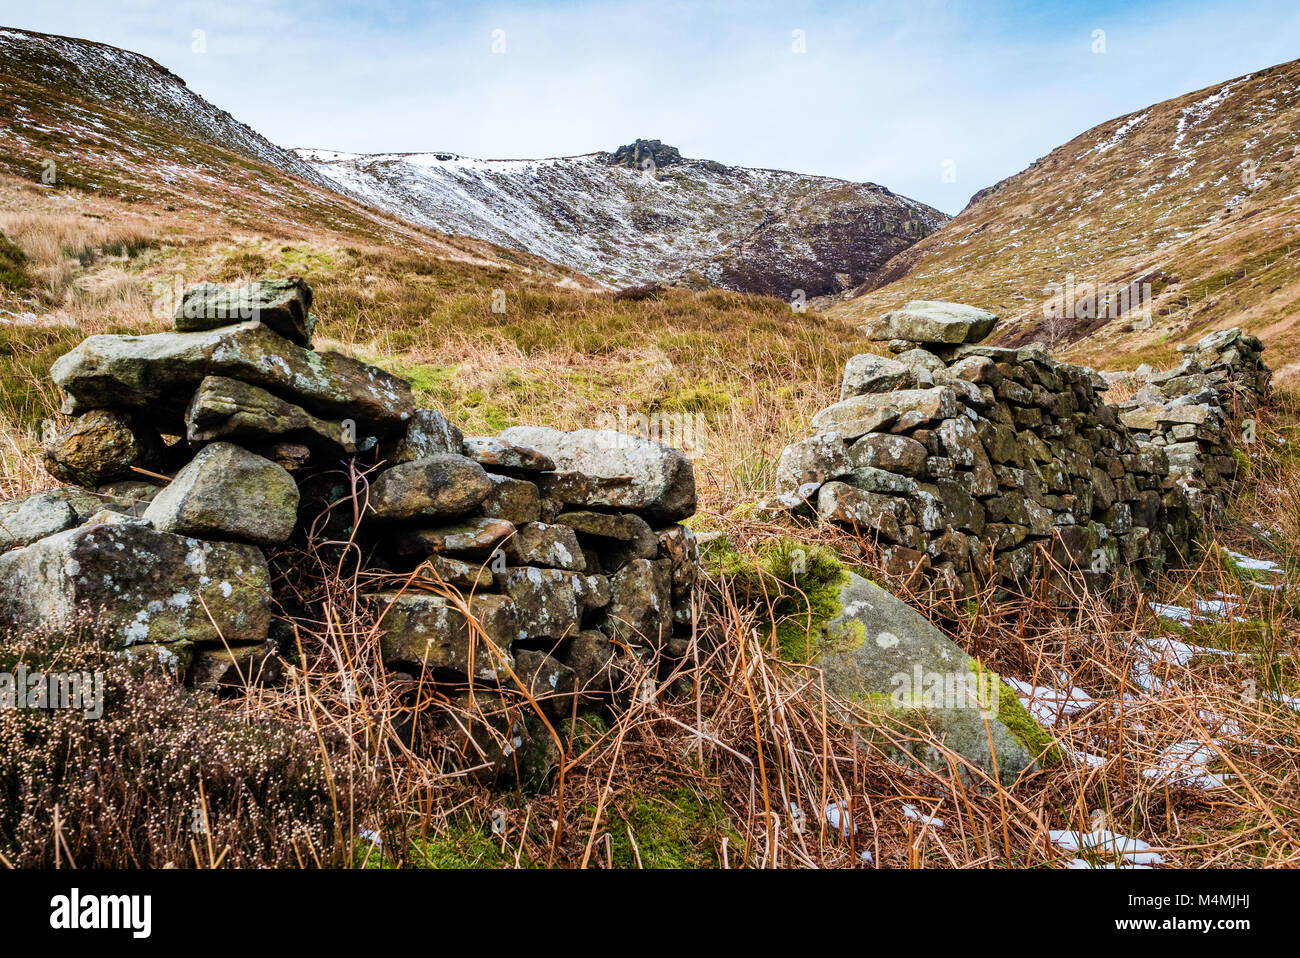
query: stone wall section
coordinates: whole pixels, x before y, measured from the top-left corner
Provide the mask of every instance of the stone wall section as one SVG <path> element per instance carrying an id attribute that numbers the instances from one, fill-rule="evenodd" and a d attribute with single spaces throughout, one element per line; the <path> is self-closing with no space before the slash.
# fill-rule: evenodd
<path id="1" fill-rule="evenodd" d="M 63 486 L 0 504 L 0 636 L 90 629 L 95 639 L 135 656 L 158 657 L 189 683 L 207 689 L 276 677 L 280 652 L 294 650 L 295 625 L 310 631 L 325 620 L 320 606 L 302 605 L 284 580 L 311 539 L 353 556 L 364 588 L 358 604 L 379 630 L 384 665 L 452 698 L 475 684 L 480 699 L 530 695 L 555 716 L 568 716 L 584 701 L 611 702 L 625 676 L 666 671 L 691 634 L 698 556 L 693 534 L 682 523 L 697 507 L 692 465 L 680 452 L 640 437 L 609 431 L 514 427 L 497 436 L 467 437 L 438 411 L 419 408 L 405 380 L 346 356 L 313 350 L 312 291 L 303 281 L 289 278 L 234 288 L 205 284 L 190 291 L 178 308 L 174 330 L 145 336 L 92 336 L 55 363 L 51 375 L 65 395 L 69 424 L 46 443 L 46 468 Z M 354 515 L 350 473 L 369 475 L 360 487 L 360 516 Z"/>
<path id="2" fill-rule="evenodd" d="M 1110 406 L 1104 396 L 1119 378 L 1054 360 L 1041 343 L 1013 349 L 978 344 L 997 322 L 991 313 L 958 304 L 917 301 L 886 315 L 872 327 L 875 338 L 888 342 L 891 355 L 860 354 L 846 364 L 840 401 L 813 417 L 810 437 L 786 447 L 777 466 L 778 494 L 768 508 L 803 513 L 852 529 L 878 543 L 890 574 L 931 579 L 943 589 L 970 596 L 982 582 L 1019 583 L 1053 565 L 1081 571 L 1091 580 L 1109 579 L 1121 568 L 1141 579 L 1191 554 L 1198 531 L 1230 489 L 1238 464 L 1232 453 L 1243 415 L 1267 399 L 1269 375 L 1258 339 L 1234 329 L 1213 333 L 1194 345 L 1178 369 L 1128 378 L 1133 399 Z"/>

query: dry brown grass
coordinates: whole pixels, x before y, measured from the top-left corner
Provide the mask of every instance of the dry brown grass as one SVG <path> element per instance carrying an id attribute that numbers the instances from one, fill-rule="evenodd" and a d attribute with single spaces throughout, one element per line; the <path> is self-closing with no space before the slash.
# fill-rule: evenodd
<path id="1" fill-rule="evenodd" d="M 1073 858 L 1047 841 L 1048 828 L 1084 828 L 1098 809 L 1114 829 L 1155 844 L 1173 866 L 1297 864 L 1296 716 L 1263 693 L 1295 694 L 1297 624 L 1291 588 L 1258 591 L 1218 561 L 1158 584 L 1159 594 L 1231 592 L 1249 597 L 1252 620 L 1181 637 L 1246 653 L 1233 658 L 1208 653 L 1160 667 L 1169 681 L 1160 695 L 1128 702 L 1140 639 L 1168 631 L 1135 595 L 1079 596 L 1067 608 L 1047 601 L 1039 583 L 1020 596 L 956 605 L 894 585 L 968 650 L 1003 674 L 1058 688 L 1064 675 L 1100 701 L 1052 728 L 1064 747 L 1101 756 L 1101 764 L 1066 763 L 1033 773 L 1006 789 L 954 764 L 942 774 L 899 762 L 892 753 L 902 738 L 943 747 L 924 727 L 908 730 L 860 708 L 827 700 L 816 671 L 781 659 L 769 637 L 773 614 L 718 587 L 711 591 L 682 672 L 596 730 L 557 725 L 566 753 L 561 772 L 541 795 L 492 792 L 465 776 L 473 757 L 462 752 L 417 752 L 393 732 L 413 707 L 450 714 L 455 708 L 432 694 L 420 698 L 382 669 L 373 622 L 358 611 L 358 579 L 321 554 L 304 582 L 326 614 L 297 638 L 302 650 L 280 689 L 251 688 L 222 708 L 274 714 L 338 736 L 375 779 L 336 787 L 376 787 L 378 799 L 354 825 L 384 833 L 386 861 L 417 863 L 420 849 L 465 841 L 466 830 L 490 835 L 488 863 L 600 867 L 624 845 L 650 852 L 636 825 L 639 802 L 691 793 L 728 820 L 705 828 L 704 857 L 730 866 L 857 867 L 914 867 L 1057 866 Z M 153 308 L 179 274 L 186 283 L 299 272 L 315 285 L 326 342 L 408 374 L 425 403 L 445 410 L 470 433 L 525 421 L 571 428 L 596 425 L 612 412 L 698 414 L 706 425 L 694 456 L 702 505 L 696 528 L 726 533 L 744 554 L 779 535 L 832 546 L 867 571 L 880 576 L 871 544 L 828 530 L 769 525 L 750 519 L 752 502 L 770 489 L 776 456 L 835 397 L 846 356 L 864 348 L 849 325 L 759 298 L 675 290 L 637 302 L 558 285 L 525 264 L 506 268 L 470 251 L 445 259 L 320 232 L 288 237 L 218 235 L 212 224 L 169 215 L 142 232 L 154 245 L 137 257 L 58 261 L 64 241 L 109 244 L 134 234 L 134 212 L 102 201 L 96 214 L 122 218 L 111 228 L 72 222 L 45 197 L 21 194 L 26 210 L 0 208 L 0 228 L 28 239 L 47 270 L 71 269 L 72 277 L 35 325 L 0 327 L 7 364 L 0 430 L 0 496 L 51 485 L 39 465 L 38 429 L 59 401 L 44 375 L 50 361 L 89 332 L 163 329 L 166 311 Z M 1222 541 L 1258 555 L 1273 542 L 1284 555 L 1300 537 L 1300 469 L 1295 407 L 1286 400 L 1260 418 L 1260 448 L 1233 506 L 1239 521 L 1216 531 Z M 1219 740 L 1216 769 L 1237 776 L 1227 790 L 1210 791 L 1142 776 L 1168 746 L 1188 739 Z M 817 810 L 840 801 L 860 828 L 852 843 L 825 827 Z M 927 827 L 901 814 L 905 801 L 945 820 L 945 828 Z M 490 310 L 494 288 L 507 290 L 507 313 Z M 488 824 L 495 809 L 505 810 L 505 831 L 493 836 Z M 791 828 L 791 801 L 808 816 L 801 834 Z M 374 860 L 376 849 L 358 838 L 357 855 Z M 1252 521 L 1277 532 L 1262 538 Z M 1249 681 L 1260 695 L 1242 698 Z"/>

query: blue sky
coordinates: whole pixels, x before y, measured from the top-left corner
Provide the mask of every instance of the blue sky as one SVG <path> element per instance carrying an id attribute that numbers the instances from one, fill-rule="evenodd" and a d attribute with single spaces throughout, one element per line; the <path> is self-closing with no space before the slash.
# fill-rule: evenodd
<path id="1" fill-rule="evenodd" d="M 585 2 L 469 4 L 390 0 L 366 4 L 304 0 L 234 0 L 228 3 L 89 0 L 0 0 L 0 24 L 88 38 L 147 53 L 187 81 L 193 89 L 279 144 L 363 152 L 443 150 L 484 157 L 532 157 L 610 150 L 637 137 L 659 138 L 692 156 L 877 182 L 953 213 L 974 194 L 1095 124 L 1150 104 L 1300 55 L 1300 4 L 1294 1 L 1072 3 L 950 2 L 763 3 Z M 204 30 L 205 50 L 195 51 L 195 30 Z"/>

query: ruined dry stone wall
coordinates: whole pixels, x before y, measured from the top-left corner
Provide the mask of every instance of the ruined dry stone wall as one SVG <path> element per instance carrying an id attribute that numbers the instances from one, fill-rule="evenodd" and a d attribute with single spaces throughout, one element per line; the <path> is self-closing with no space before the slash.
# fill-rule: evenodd
<path id="1" fill-rule="evenodd" d="M 928 577 L 943 589 L 970 596 L 980 582 L 1018 583 L 1046 570 L 1076 569 L 1092 580 L 1108 578 L 1121 568 L 1141 579 L 1191 551 L 1198 529 L 1231 484 L 1237 467 L 1231 448 L 1242 410 L 1251 410 L 1267 396 L 1269 373 L 1261 361 L 1259 340 L 1232 329 L 1202 339 L 1178 368 L 1133 382 L 1134 399 L 1114 407 L 1103 400 L 1109 381 L 1091 369 L 1054 361 L 1040 343 L 1017 349 L 978 345 L 997 321 L 992 314 L 957 304 L 914 302 L 881 318 L 874 331 L 895 355 L 858 354 L 846 365 L 840 401 L 814 416 L 809 438 L 786 447 L 778 467 L 776 508 L 804 513 L 854 529 L 879 545 L 891 575 Z"/>
<path id="2" fill-rule="evenodd" d="M 327 541 L 330 559 L 353 556 L 365 621 L 378 624 L 384 664 L 455 701 L 474 684 L 479 704 L 532 697 L 554 716 L 568 716 L 583 702 L 609 703 L 634 676 L 655 675 L 682 654 L 691 631 L 698 556 L 692 533 L 679 523 L 696 510 L 692 464 L 681 453 L 646 439 L 610 431 L 515 427 L 495 437 L 466 437 L 438 411 L 417 408 L 407 382 L 340 354 L 314 352 L 310 287 L 292 278 L 234 289 L 206 284 L 188 292 L 177 310 L 175 331 L 143 336 L 92 336 L 54 364 L 51 375 L 65 395 L 70 424 L 45 447 L 47 470 L 67 485 L 0 504 L 0 635 L 83 631 L 132 655 L 160 657 L 190 684 L 214 690 L 228 683 L 274 679 L 299 626 L 309 635 L 323 620 L 322 607 L 301 601 L 299 560 L 310 542 Z M 508 717 L 484 765 L 491 775 L 510 765 L 530 730 Z M 355 501 L 352 475 L 364 475 Z"/>

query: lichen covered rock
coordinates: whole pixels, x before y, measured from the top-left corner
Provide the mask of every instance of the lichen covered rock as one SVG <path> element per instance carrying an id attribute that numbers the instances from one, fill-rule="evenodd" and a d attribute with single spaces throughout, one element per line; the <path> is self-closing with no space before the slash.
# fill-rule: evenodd
<path id="1" fill-rule="evenodd" d="M 13 632 L 44 631 L 69 634 L 84 624 L 96 638 L 113 645 L 183 642 L 216 644 L 265 640 L 270 621 L 270 575 L 262 552 L 250 545 L 208 542 L 162 532 L 139 523 L 93 524 L 61 532 L 0 556 L 0 622 Z"/>
<path id="2" fill-rule="evenodd" d="M 96 409 L 77 417 L 70 425 L 47 442 L 44 451 L 44 464 L 47 471 L 58 480 L 80 486 L 95 486 L 115 481 L 137 478 L 136 467 L 155 472 L 162 468 L 164 452 L 161 437 L 141 416 L 120 409 Z"/>
<path id="3" fill-rule="evenodd" d="M 231 443 L 218 442 L 204 447 L 150 503 L 142 515 L 159 530 L 189 536 L 244 541 L 262 545 L 276 545 L 288 540 L 296 523 L 300 494 L 292 476 L 280 466 Z"/>

